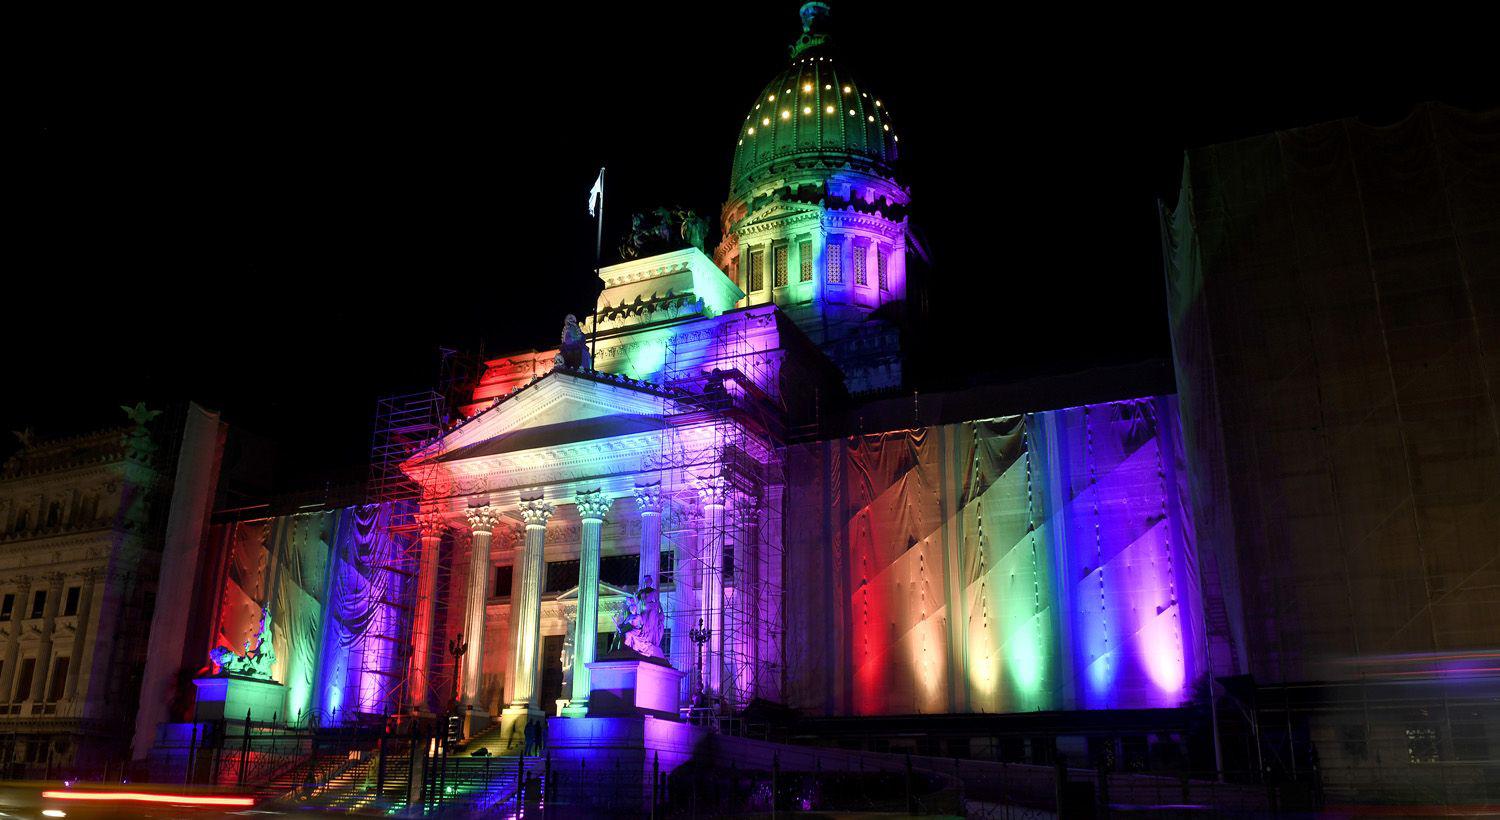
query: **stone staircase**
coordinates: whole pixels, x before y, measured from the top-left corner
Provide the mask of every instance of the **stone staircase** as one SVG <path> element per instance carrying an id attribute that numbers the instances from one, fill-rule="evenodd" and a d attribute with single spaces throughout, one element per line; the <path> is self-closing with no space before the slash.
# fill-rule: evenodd
<path id="1" fill-rule="evenodd" d="M 514 757 L 520 750 L 508 750 L 507 740 L 498 723 L 468 739 L 459 748 L 457 754 L 466 757 L 471 756 L 473 752 L 484 749 L 493 757 L 509 756 Z"/>
<path id="2" fill-rule="evenodd" d="M 430 771 L 425 778 L 429 788 L 422 806 L 409 805 L 411 761 L 407 754 L 391 755 L 385 760 L 383 782 L 379 773 L 380 764 L 374 756 L 345 762 L 341 767 L 321 770 L 315 786 L 304 783 L 306 765 L 274 778 L 265 785 L 266 792 L 277 790 L 267 806 L 281 809 L 335 813 L 379 813 L 413 817 L 440 811 L 450 815 L 518 816 L 517 785 L 535 777 L 537 793 L 541 789 L 544 765 L 540 759 L 500 755 L 473 757 L 470 753 L 478 749 L 504 748 L 498 729 L 480 734 L 449 757 L 440 776 Z"/>

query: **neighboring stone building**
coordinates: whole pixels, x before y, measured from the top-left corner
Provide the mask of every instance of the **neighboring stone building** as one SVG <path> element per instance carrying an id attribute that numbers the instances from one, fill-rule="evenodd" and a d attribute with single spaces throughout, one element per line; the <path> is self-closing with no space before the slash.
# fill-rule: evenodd
<path id="1" fill-rule="evenodd" d="M 1165 223 L 1171 331 L 1205 580 L 1224 607 L 1210 616 L 1215 673 L 1239 676 L 1237 698 L 1258 708 L 1264 765 L 1289 778 L 1317 767 L 1333 799 L 1350 800 L 1373 794 L 1429 802 L 1500 799 L 1500 679 L 1494 659 L 1500 644 L 1500 141 L 1500 116 L 1425 104 L 1400 123 L 1378 127 L 1351 120 L 1318 124 L 1187 152 L 1180 198 Z M 1227 745 L 1239 759 L 1257 760 L 1254 743 Z"/>
<path id="2" fill-rule="evenodd" d="M 181 437 L 182 413 L 159 419 L 139 404 L 127 409 L 130 424 L 93 433 L 46 440 L 21 432 L 21 449 L 0 468 L 0 769 L 10 774 L 39 776 L 49 771 L 96 772 L 122 767 L 129 759 L 128 742 L 139 695 L 149 630 L 155 606 L 161 550 Z"/>

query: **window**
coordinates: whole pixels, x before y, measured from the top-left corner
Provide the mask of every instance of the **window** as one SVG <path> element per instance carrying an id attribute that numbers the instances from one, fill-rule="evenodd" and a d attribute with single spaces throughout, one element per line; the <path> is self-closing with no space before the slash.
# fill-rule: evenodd
<path id="1" fill-rule="evenodd" d="M 788 246 L 780 245 L 773 249 L 773 286 L 778 288 L 785 287 L 788 283 Z"/>
<path id="2" fill-rule="evenodd" d="M 813 255 L 812 242 L 809 240 L 802 240 L 799 244 L 799 256 L 800 278 L 800 282 L 808 282 L 812 281 L 813 273 Z"/>
<path id="3" fill-rule="evenodd" d="M 888 276 L 889 260 L 890 253 L 882 247 L 877 252 L 877 267 L 878 287 L 880 291 L 889 291 L 889 280 Z"/>
<path id="4" fill-rule="evenodd" d="M 865 286 L 868 284 L 867 279 L 867 272 L 866 267 L 867 265 L 868 247 L 857 242 L 853 248 L 853 269 L 854 283 L 859 286 Z"/>
<path id="5" fill-rule="evenodd" d="M 495 569 L 495 576 L 492 597 L 503 599 L 511 598 L 513 581 L 513 565 L 497 565 Z"/>
<path id="6" fill-rule="evenodd" d="M 16 597 L 14 593 L 6 593 L 0 601 L 0 620 L 9 620 L 13 614 Z"/>
<path id="7" fill-rule="evenodd" d="M 841 244 L 837 242 L 829 242 L 827 246 L 827 283 L 832 284 L 842 284 L 841 249 Z"/>
<path id="8" fill-rule="evenodd" d="M 63 615 L 68 616 L 72 616 L 77 615 L 79 607 L 81 594 L 81 587 L 75 586 L 67 588 Z"/>
<path id="9" fill-rule="evenodd" d="M 663 550 L 659 557 L 658 586 L 663 586 L 667 584 L 675 582 L 675 553 L 670 550 Z"/>
<path id="10" fill-rule="evenodd" d="M 1477 712 L 1458 713 L 1450 719 L 1451 741 L 1455 760 L 1480 761 L 1489 761 L 1490 754 L 1485 725 L 1482 715 Z"/>
<path id="11" fill-rule="evenodd" d="M 1362 761 L 1368 759 L 1368 747 L 1366 726 L 1359 724 L 1349 724 L 1339 727 L 1339 741 L 1344 754 L 1351 759 Z"/>
<path id="12" fill-rule="evenodd" d="M 580 562 L 577 560 L 552 561 L 546 564 L 546 573 L 544 591 L 550 593 L 559 593 L 564 592 L 578 585 L 579 567 Z"/>
<path id="13" fill-rule="evenodd" d="M 45 609 L 46 599 L 46 590 L 37 590 L 34 594 L 32 607 L 30 617 L 35 618 L 43 617 Z"/>
<path id="14" fill-rule="evenodd" d="M 1429 763 L 1438 762 L 1440 758 L 1438 739 L 1436 729 L 1431 727 L 1412 727 L 1405 730 L 1408 748 L 1409 762 L 1414 763 Z"/>
<path id="15" fill-rule="evenodd" d="M 754 250 L 749 253 L 748 265 L 749 269 L 747 290 L 753 293 L 764 289 L 763 251 Z"/>
<path id="16" fill-rule="evenodd" d="M 723 555 L 722 574 L 722 582 L 727 583 L 734 580 L 735 570 L 735 553 L 733 547 L 726 545 Z"/>
<path id="17" fill-rule="evenodd" d="M 45 700 L 46 703 L 56 703 L 63 695 L 69 667 L 69 659 L 66 655 L 55 658 Z"/>
<path id="18" fill-rule="evenodd" d="M 12 697 L 12 703 L 19 703 L 29 699 L 31 686 L 33 681 L 36 662 L 36 658 L 26 658 L 21 661 L 18 670 Z"/>
<path id="19" fill-rule="evenodd" d="M 634 586 L 639 582 L 639 554 L 629 554 L 627 555 L 608 556 L 600 558 L 599 575 L 600 581 L 619 587 Z"/>

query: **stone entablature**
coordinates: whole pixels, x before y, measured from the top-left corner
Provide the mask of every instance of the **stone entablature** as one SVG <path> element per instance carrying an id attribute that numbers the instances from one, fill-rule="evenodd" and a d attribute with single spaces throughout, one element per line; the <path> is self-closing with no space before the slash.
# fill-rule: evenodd
<path id="1" fill-rule="evenodd" d="M 605 286 L 598 299 L 599 330 L 612 330 L 693 316 L 713 317 L 733 308 L 745 295 L 701 250 L 692 247 L 601 268 L 599 275 Z"/>
<path id="2" fill-rule="evenodd" d="M 0 469 L 0 482 L 43 475 L 47 473 L 125 461 L 128 455 L 127 438 L 131 427 L 120 427 L 92 433 L 46 440 L 37 440 L 28 432 L 17 434 L 22 444 L 22 450 L 9 458 Z"/>

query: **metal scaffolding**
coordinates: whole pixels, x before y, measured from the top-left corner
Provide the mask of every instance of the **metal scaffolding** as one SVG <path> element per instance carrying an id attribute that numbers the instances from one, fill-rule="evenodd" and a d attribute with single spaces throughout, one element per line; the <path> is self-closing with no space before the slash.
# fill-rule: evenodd
<path id="1" fill-rule="evenodd" d="M 785 408 L 778 379 L 782 349 L 767 349 L 751 332 L 752 324 L 767 318 L 749 311 L 727 317 L 704 338 L 695 334 L 687 343 L 674 336 L 665 343 L 664 387 L 676 398 L 663 401 L 665 430 L 653 469 L 674 512 L 664 517 L 663 549 L 673 554 L 675 589 L 666 599 L 674 635 L 670 650 L 674 667 L 692 670 L 685 682 L 684 702 L 726 713 L 740 712 L 755 699 L 776 700 L 780 697 L 783 657 L 781 496 L 785 485 L 782 443 Z M 707 515 L 694 481 L 720 477 L 728 502 L 724 515 Z M 722 634 L 699 643 L 689 637 L 699 623 Z M 721 616 L 715 617 L 709 588 L 723 589 Z M 709 546 L 723 544 L 723 561 L 709 560 Z M 712 646 L 722 647 L 714 660 Z"/>
<path id="2" fill-rule="evenodd" d="M 362 656 L 363 671 L 382 682 L 376 691 L 361 691 L 358 708 L 368 714 L 392 714 L 401 712 L 406 702 L 412 665 L 412 631 L 418 566 L 422 544 L 416 517 L 420 488 L 401 470 L 401 466 L 420 446 L 443 434 L 446 417 L 445 396 L 432 390 L 382 398 L 377 403 L 372 439 L 367 503 L 379 506 L 384 535 L 389 542 L 381 553 L 385 561 L 377 569 L 390 575 L 383 588 L 389 592 L 383 603 L 388 615 L 372 626 L 372 639 L 380 649 Z"/>

